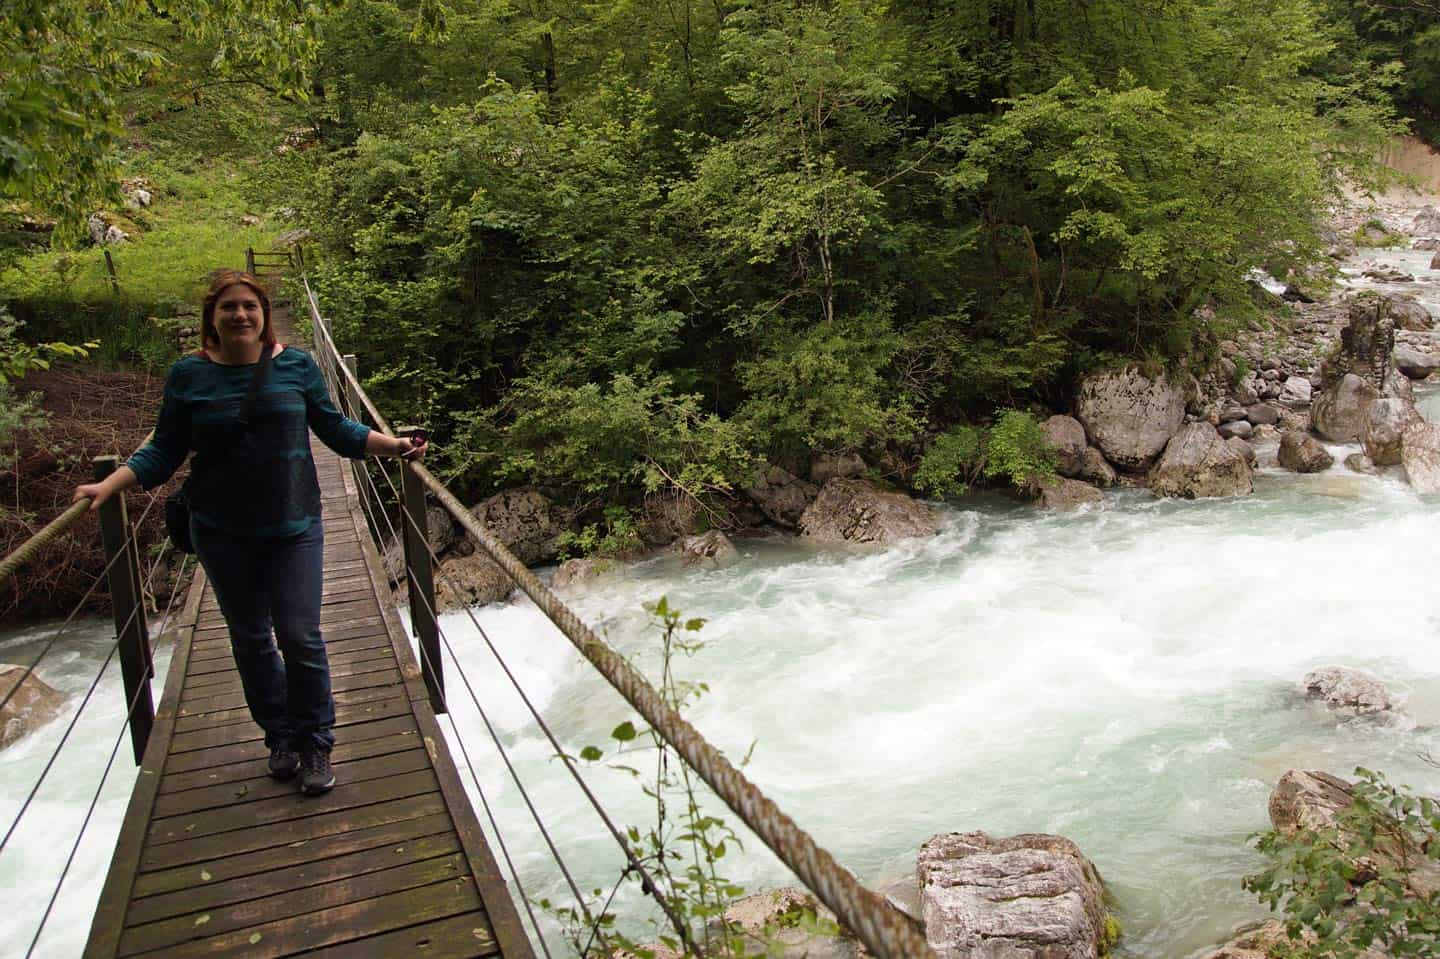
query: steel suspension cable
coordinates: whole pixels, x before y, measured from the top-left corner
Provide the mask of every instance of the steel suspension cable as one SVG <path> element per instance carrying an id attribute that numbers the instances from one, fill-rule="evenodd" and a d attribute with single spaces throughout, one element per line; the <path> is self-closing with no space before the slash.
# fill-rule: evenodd
<path id="1" fill-rule="evenodd" d="M 439 695 L 447 717 L 450 723 L 455 740 L 461 751 L 492 830 L 500 847 L 502 855 L 510 872 L 537 938 L 547 959 L 551 959 L 551 953 L 546 939 L 534 911 L 519 874 L 484 790 L 479 781 L 475 763 L 470 756 L 452 712 L 449 709 L 444 691 L 440 690 Z M 420 654 L 423 661 L 429 663 L 428 655 L 421 645 Z M 390 523 L 388 515 L 382 514 L 394 537 L 394 525 Z M 367 471 L 366 478 L 373 488 L 374 484 Z M 373 516 L 369 516 L 369 521 L 378 529 Z M 362 495 L 362 508 L 369 512 Z M 391 575 L 387 564 L 386 570 L 387 576 Z M 565 872 L 565 866 L 561 861 L 561 870 Z M 583 910 L 583 898 L 580 902 Z M 430 664 L 432 671 L 435 664 Z"/>
<path id="2" fill-rule="evenodd" d="M 26 959 L 32 956 L 61 891 L 103 791 L 104 786 L 113 767 L 126 731 L 133 719 L 134 713 L 144 691 L 143 684 L 153 677 L 153 664 L 147 661 L 141 682 L 130 702 L 101 776 L 56 884 L 25 955 Z M 161 633 L 166 628 L 178 590 L 171 593 L 160 626 Z M 188 554 L 182 561 L 180 572 L 181 577 L 189 560 Z M 147 579 L 151 578 L 158 567 L 158 559 Z"/>
<path id="3" fill-rule="evenodd" d="M 643 889 L 656 901 L 686 946 L 692 946 L 688 927 L 677 915 L 641 862 L 634 854 L 621 832 L 582 776 L 571 757 L 558 740 L 481 624 L 470 606 L 466 605 L 464 610 L 469 619 L 543 734 L 625 856 L 627 863 L 627 872 L 634 870 L 640 875 Z M 428 541 L 428 535 L 422 534 L 421 541 L 425 543 L 429 559 L 442 579 L 458 595 L 457 587 L 440 566 L 439 558 Z M 468 689 L 469 681 L 449 640 L 442 632 L 441 636 Z M 418 532 L 420 528 L 415 518 L 405 506 L 401 497 L 401 515 Z M 400 497 L 389 476 L 381 470 L 393 494 Z M 421 596 L 427 607 L 438 623 L 438 615 L 429 605 L 428 598 Z"/>
<path id="4" fill-rule="evenodd" d="M 0 854 L 2 854 L 59 756 L 119 648 L 121 636 L 141 613 L 143 606 L 137 603 L 123 624 L 116 630 L 117 637 L 95 677 L 90 684 L 81 702 L 21 806 L 14 819 L 0 840 Z M 151 581 L 159 565 L 158 556 L 147 577 L 146 586 Z M 151 665 L 147 658 L 144 677 L 141 686 L 149 679 Z M 132 531 L 127 534 L 126 549 L 133 540 L 133 526 Z M 123 547 L 116 555 L 123 554 Z"/>

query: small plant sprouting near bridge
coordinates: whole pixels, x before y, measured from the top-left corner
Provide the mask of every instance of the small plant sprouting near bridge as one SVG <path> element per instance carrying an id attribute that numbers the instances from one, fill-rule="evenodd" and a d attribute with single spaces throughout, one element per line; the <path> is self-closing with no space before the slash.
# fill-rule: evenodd
<path id="1" fill-rule="evenodd" d="M 630 825 L 624 830 L 632 858 L 646 869 L 648 880 L 631 866 L 609 892 L 593 889 L 588 918 L 580 908 L 541 900 L 539 905 L 559 920 L 571 946 L 579 956 L 628 956 L 644 959 L 678 956 L 735 957 L 767 954 L 771 951 L 765 937 L 743 932 L 725 920 L 726 908 L 746 891 L 721 873 L 723 862 L 732 851 L 742 848 L 741 840 L 724 820 L 709 814 L 700 803 L 705 785 L 655 729 L 638 728 L 628 719 L 612 729 L 608 746 L 585 745 L 577 758 L 586 763 L 604 765 L 633 777 L 650 801 L 655 818 L 645 826 Z M 685 617 L 663 598 L 645 606 L 662 641 L 658 689 L 668 706 L 682 713 L 710 691 L 707 683 L 679 678 L 674 671 L 676 656 L 691 657 L 707 645 L 697 637 L 706 620 Z M 642 945 L 620 930 L 610 906 L 622 885 L 629 880 L 666 902 L 668 917 L 657 919 L 653 941 Z M 783 916 L 786 925 L 823 925 L 809 910 L 805 916 Z M 746 766 L 754 749 L 754 742 L 738 765 Z"/>
<path id="2" fill-rule="evenodd" d="M 1390 784 L 1383 774 L 1357 767 L 1353 803 L 1338 813 L 1332 826 L 1287 837 L 1273 831 L 1262 834 L 1255 845 L 1269 860 L 1263 871 L 1245 878 L 1243 885 L 1273 910 L 1281 911 L 1289 940 L 1270 949 L 1275 959 L 1364 959 L 1379 954 L 1389 957 L 1434 957 L 1440 952 L 1440 801 Z"/>

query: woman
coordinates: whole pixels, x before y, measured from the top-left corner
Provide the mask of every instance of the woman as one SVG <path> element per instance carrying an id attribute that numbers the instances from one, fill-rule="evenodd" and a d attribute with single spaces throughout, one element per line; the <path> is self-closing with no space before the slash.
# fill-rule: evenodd
<path id="1" fill-rule="evenodd" d="M 280 781 L 300 776 L 301 791 L 311 796 L 327 792 L 335 783 L 329 760 L 335 717 L 327 655 L 320 631 L 323 537 L 320 491 L 308 436 L 310 430 L 339 455 L 360 459 L 366 454 L 423 457 L 426 442 L 385 436 L 343 416 L 332 404 L 316 363 L 306 352 L 277 343 L 271 325 L 271 305 L 262 285 L 250 274 L 226 270 L 215 279 L 204 299 L 201 328 L 202 350 L 177 362 L 169 372 L 154 437 L 103 482 L 78 486 L 74 498 L 91 497 L 92 510 L 116 493 L 137 485 L 149 490 L 165 483 L 192 450 L 196 451 L 187 487 L 191 508 L 192 541 L 225 617 L 250 714 L 265 733 L 269 775 Z M 248 423 L 240 423 L 239 411 L 265 351 L 272 356 Z"/>

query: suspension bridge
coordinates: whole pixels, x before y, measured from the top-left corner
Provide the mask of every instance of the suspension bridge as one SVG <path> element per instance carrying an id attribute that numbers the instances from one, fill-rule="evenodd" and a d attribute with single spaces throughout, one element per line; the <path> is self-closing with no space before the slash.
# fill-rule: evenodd
<path id="1" fill-rule="evenodd" d="M 86 959 L 139 956 L 192 957 L 504 957 L 522 959 L 562 954 L 522 884 L 450 708 L 475 709 L 571 895 L 575 914 L 597 929 L 599 923 L 516 771 L 436 612 L 437 558 L 428 541 L 427 501 L 446 509 L 476 546 L 500 566 L 586 660 L 875 956 L 932 956 L 916 925 L 854 878 L 694 729 L 474 517 L 421 463 L 403 462 L 395 469 L 344 460 L 312 441 L 323 498 L 325 538 L 322 626 L 331 664 L 336 709 L 335 790 L 310 799 L 264 775 L 264 741 L 249 717 L 215 596 L 199 568 L 177 609 L 174 599 L 159 623 L 175 640 L 158 707 L 153 700 L 154 667 L 144 598 L 159 561 L 144 569 L 125 497 L 114 497 L 98 510 L 108 564 L 90 590 L 109 585 L 116 641 L 0 844 L 1 858 L 114 658 L 119 660 L 127 710 L 89 808 L 25 956 L 35 951 L 104 786 L 127 738 L 139 770 L 84 950 Z M 246 252 L 247 269 L 280 282 L 308 319 L 312 351 L 342 412 L 385 433 L 393 429 L 362 388 L 355 356 L 343 353 L 305 275 L 303 254 Z M 472 613 L 471 624 L 561 761 L 555 774 L 570 778 L 617 844 L 617 865 L 658 900 L 688 955 L 699 950 L 651 880 L 644 858 L 612 820 Z M 0 562 L 0 588 L 20 576 L 38 550 L 85 515 L 90 501 L 82 499 Z M 75 620 L 83 599 L 24 671 L 34 671 Z M 273 318 L 281 341 L 295 343 L 288 305 L 278 304 Z M 458 748 L 489 830 L 480 822 L 450 748 Z M 411 629 L 401 621 L 391 583 L 404 584 Z M 116 468 L 117 457 L 95 462 L 97 478 Z M 602 935 L 591 943 L 608 957 Z M 140 516 L 156 507 L 151 493 Z"/>

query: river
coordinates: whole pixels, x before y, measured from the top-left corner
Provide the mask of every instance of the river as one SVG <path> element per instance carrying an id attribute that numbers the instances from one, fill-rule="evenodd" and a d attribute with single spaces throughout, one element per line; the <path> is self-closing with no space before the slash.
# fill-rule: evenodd
<path id="1" fill-rule="evenodd" d="M 741 560 L 724 570 L 683 570 L 671 557 L 647 560 L 573 598 L 575 609 L 648 673 L 657 666 L 658 638 L 641 605 L 663 596 L 689 616 L 705 617 L 704 650 L 677 663 L 681 674 L 711 687 L 688 716 L 712 742 L 737 760 L 754 747 L 747 774 L 840 860 L 873 885 L 912 873 L 919 844 L 941 831 L 1056 832 L 1075 840 L 1103 873 L 1125 934 L 1117 954 L 1135 959 L 1186 959 L 1222 941 L 1238 923 L 1265 915 L 1239 881 L 1261 864 L 1248 838 L 1267 827 L 1266 799 L 1282 772 L 1299 766 L 1348 775 L 1358 765 L 1385 770 L 1397 781 L 1440 795 L 1440 771 L 1420 757 L 1440 753 L 1440 511 L 1394 475 L 1359 476 L 1339 463 L 1354 447 L 1332 446 L 1338 465 L 1321 475 L 1299 476 L 1262 463 L 1252 497 L 1204 502 L 1159 501 L 1135 489 L 1108 493 L 1104 510 L 1047 516 L 998 496 L 978 495 L 943 506 L 941 535 L 882 552 L 808 548 L 782 537 L 739 541 Z M 0 958 L 23 956 L 111 747 L 121 712 L 118 674 L 106 681 L 0 863 Z M 622 867 L 617 851 L 505 684 L 466 613 L 446 615 L 444 629 L 582 888 L 610 890 Z M 527 600 L 474 612 L 566 746 L 602 745 L 629 711 Z M 531 896 L 567 900 L 554 867 L 452 667 L 448 685 L 456 721 Z M 135 772 L 125 746 L 37 956 L 78 956 Z M 1369 668 L 1405 698 L 1401 719 L 1389 722 L 1343 719 L 1303 699 L 1297 683 L 1307 670 L 1327 663 Z M 38 673 L 78 701 L 110 645 L 108 627 L 93 621 L 70 633 Z M 0 753 L 0 815 L 7 826 L 63 729 L 63 719 Z M 598 767 L 586 774 L 618 822 L 645 827 L 652 815 L 638 784 L 622 773 Z M 754 839 L 725 861 L 728 875 L 753 891 L 794 880 Z M 0 635 L 0 661 L 28 663 L 51 626 Z M 1429 278 L 1428 255 L 1405 251 L 1378 256 Z M 633 889 L 616 899 L 627 924 L 636 925 L 644 910 Z M 1440 312 L 1433 284 L 1415 284 L 1433 312 Z M 1427 416 L 1440 420 L 1440 395 L 1421 402 Z"/>

